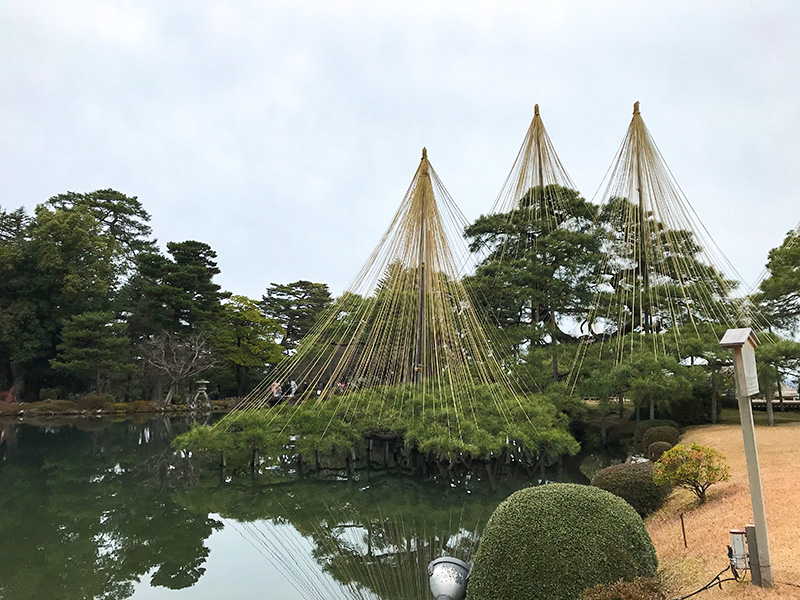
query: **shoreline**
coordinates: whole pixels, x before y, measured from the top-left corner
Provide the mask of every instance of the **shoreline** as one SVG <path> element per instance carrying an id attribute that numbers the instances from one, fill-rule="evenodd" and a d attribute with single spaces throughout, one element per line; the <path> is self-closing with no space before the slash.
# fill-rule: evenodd
<path id="1" fill-rule="evenodd" d="M 98 408 L 82 408 L 75 402 L 63 400 L 50 400 L 27 403 L 0 403 L 0 423 L 9 422 L 22 423 L 52 419 L 85 420 L 96 420 L 110 418 L 133 418 L 139 416 L 179 416 L 193 414 L 218 414 L 230 412 L 239 399 L 213 400 L 211 410 L 190 409 L 186 404 L 175 404 L 168 406 L 161 406 L 154 401 L 137 401 L 118 403 L 110 403 Z"/>

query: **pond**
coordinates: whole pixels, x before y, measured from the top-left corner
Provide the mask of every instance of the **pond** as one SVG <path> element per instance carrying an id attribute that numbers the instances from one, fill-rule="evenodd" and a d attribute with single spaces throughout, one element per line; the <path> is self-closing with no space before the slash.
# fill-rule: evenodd
<path id="1" fill-rule="evenodd" d="M 28 425 L 0 421 L 0 597 L 6 600 L 61 599 L 207 599 L 225 597 L 241 599 L 347 599 L 420 600 L 429 598 L 426 567 L 430 560 L 445 554 L 471 561 L 483 526 L 498 503 L 516 489 L 541 482 L 521 479 L 499 483 L 496 489 L 477 479 L 450 485 L 399 472 L 361 472 L 355 477 L 301 477 L 291 471 L 269 472 L 264 476 L 231 475 L 209 466 L 208 461 L 189 460 L 172 450 L 171 439 L 191 426 L 187 419 L 161 418 L 115 423 L 99 420 L 66 421 Z M 572 459 L 544 473 L 547 480 L 589 482 Z M 605 461 L 592 456 L 582 464 L 594 470 Z"/>

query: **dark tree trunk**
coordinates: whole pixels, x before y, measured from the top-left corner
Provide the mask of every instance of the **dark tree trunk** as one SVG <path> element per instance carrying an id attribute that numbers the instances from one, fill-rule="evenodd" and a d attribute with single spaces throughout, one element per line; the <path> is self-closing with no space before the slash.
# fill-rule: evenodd
<path id="1" fill-rule="evenodd" d="M 712 372 L 711 377 L 711 423 L 716 425 L 717 419 L 717 415 L 718 409 L 717 405 L 718 401 L 718 375 L 719 371 L 715 368 Z"/>
<path id="2" fill-rule="evenodd" d="M 559 380 L 557 344 L 557 333 L 558 329 L 555 317 L 555 313 L 551 305 L 550 312 L 550 322 L 552 330 L 551 335 L 552 357 L 552 362 L 553 380 L 556 384 Z"/>
<path id="3" fill-rule="evenodd" d="M 239 397 L 243 397 L 244 395 L 246 368 L 242 366 L 237 364 L 235 367 L 235 376 L 237 388 L 237 393 Z"/>

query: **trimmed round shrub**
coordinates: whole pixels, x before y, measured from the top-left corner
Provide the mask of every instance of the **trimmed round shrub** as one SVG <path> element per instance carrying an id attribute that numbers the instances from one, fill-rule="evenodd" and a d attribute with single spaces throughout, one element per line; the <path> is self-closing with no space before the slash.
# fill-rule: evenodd
<path id="1" fill-rule="evenodd" d="M 580 600 L 667 600 L 668 596 L 661 586 L 656 580 L 640 577 L 632 581 L 620 581 L 610 584 L 601 584 L 585 591 L 580 595 Z"/>
<path id="2" fill-rule="evenodd" d="M 673 446 L 677 444 L 680 438 L 680 433 L 678 429 L 670 426 L 659 426 L 648 429 L 644 434 L 642 440 L 641 448 L 646 451 L 652 443 L 659 442 L 668 442 Z"/>
<path id="3" fill-rule="evenodd" d="M 668 442 L 658 441 L 660 442 L 654 442 L 648 446 L 647 452 L 647 456 L 650 461 L 655 462 L 660 459 L 664 452 L 665 452 L 674 446 Z"/>
<path id="4" fill-rule="evenodd" d="M 675 421 L 655 419 L 653 420 L 642 421 L 637 424 L 634 431 L 634 448 L 637 449 L 642 448 L 642 443 L 643 437 L 646 431 L 654 427 L 669 426 L 679 429 L 679 425 Z"/>
<path id="5" fill-rule="evenodd" d="M 594 486 L 556 483 L 520 490 L 501 503 L 491 516 L 483 532 L 470 576 L 467 593 L 468 600 L 577 600 L 581 592 L 600 583 L 609 583 L 619 580 L 633 580 L 636 576 L 654 577 L 656 572 L 657 560 L 655 550 L 640 517 L 632 507 L 619 497 Z"/>
<path id="6" fill-rule="evenodd" d="M 618 496 L 624 500 L 634 508 L 638 514 L 644 517 L 658 509 L 671 492 L 671 485 L 657 485 L 653 478 L 653 463 L 647 461 L 638 463 L 628 463 L 610 466 L 602 470 L 592 479 L 591 484 Z"/>
<path id="7" fill-rule="evenodd" d="M 80 398 L 77 403 L 78 408 L 82 410 L 94 410 L 101 409 L 114 400 L 113 396 L 109 394 L 87 394 Z"/>

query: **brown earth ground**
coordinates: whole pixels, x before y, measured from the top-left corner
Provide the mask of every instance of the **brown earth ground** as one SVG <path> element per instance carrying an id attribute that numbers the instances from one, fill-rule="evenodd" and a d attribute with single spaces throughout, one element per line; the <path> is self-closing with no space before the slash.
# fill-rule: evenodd
<path id="1" fill-rule="evenodd" d="M 683 489 L 676 489 L 661 510 L 649 517 L 645 522 L 658 554 L 661 575 L 673 598 L 691 593 L 708 582 L 728 564 L 727 551 L 730 529 L 743 527 L 753 521 L 741 429 L 736 410 L 725 410 L 720 425 L 691 428 L 681 437 L 681 443 L 697 443 L 714 447 L 726 455 L 731 471 L 730 480 L 712 486 L 709 490 L 707 504 L 699 505 L 693 493 Z M 800 599 L 800 434 L 800 413 L 776 413 L 776 427 L 766 426 L 764 413 L 755 412 L 756 436 L 763 485 L 775 585 L 772 589 L 762 589 L 749 584 L 749 572 L 744 583 L 724 582 L 721 589 L 715 588 L 695 596 L 700 600 L 724 599 Z M 684 548 L 680 517 L 684 513 L 688 548 Z"/>

